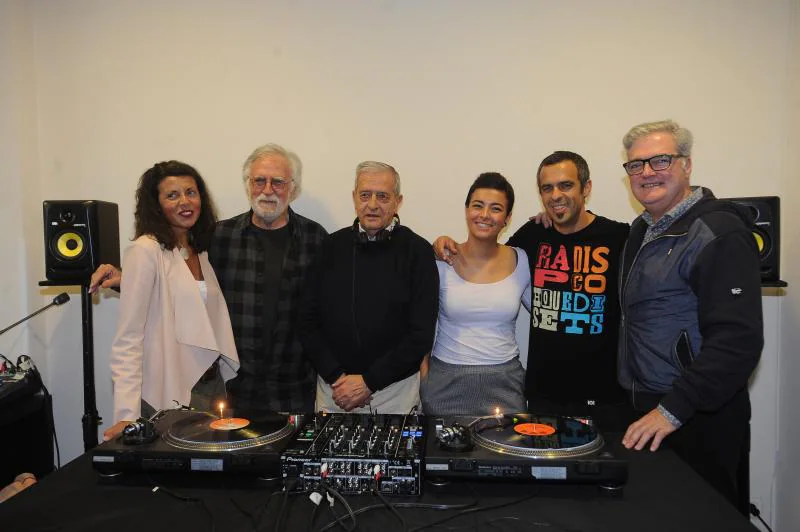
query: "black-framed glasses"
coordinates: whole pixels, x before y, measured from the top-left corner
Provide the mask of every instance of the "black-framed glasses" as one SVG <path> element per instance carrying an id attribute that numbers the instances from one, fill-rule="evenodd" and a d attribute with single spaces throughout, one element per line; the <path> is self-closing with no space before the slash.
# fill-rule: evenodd
<path id="1" fill-rule="evenodd" d="M 261 190 L 265 188 L 268 182 L 270 184 L 272 189 L 277 192 L 281 192 L 285 190 L 291 180 L 280 178 L 267 178 L 259 176 L 249 178 L 254 189 Z"/>
<path id="2" fill-rule="evenodd" d="M 642 173 L 644 170 L 645 164 L 649 164 L 650 168 L 654 171 L 664 170 L 670 167 L 674 159 L 680 158 L 685 156 L 678 154 L 661 154 L 645 159 L 632 160 L 622 164 L 628 175 L 636 175 Z"/>

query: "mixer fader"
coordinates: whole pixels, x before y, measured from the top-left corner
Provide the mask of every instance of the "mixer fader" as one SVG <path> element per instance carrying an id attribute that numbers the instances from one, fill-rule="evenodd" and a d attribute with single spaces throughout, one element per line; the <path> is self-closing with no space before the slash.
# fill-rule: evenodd
<path id="1" fill-rule="evenodd" d="M 382 493 L 390 495 L 420 495 L 422 454 L 425 447 L 425 422 L 423 416 L 412 415 L 358 414 L 314 414 L 305 418 L 305 422 L 281 456 L 282 472 L 287 485 L 297 490 L 313 490 L 323 482 L 342 493 L 362 493 L 377 489 Z"/>

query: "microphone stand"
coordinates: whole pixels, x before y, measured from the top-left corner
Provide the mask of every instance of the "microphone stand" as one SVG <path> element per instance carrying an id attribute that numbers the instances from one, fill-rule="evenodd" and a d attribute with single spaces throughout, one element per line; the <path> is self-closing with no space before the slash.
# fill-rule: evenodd
<path id="1" fill-rule="evenodd" d="M 31 314 L 1 330 L 0 331 L 0 335 L 4 334 L 4 333 L 22 323 L 28 320 L 53 306 L 58 306 L 68 301 L 69 301 L 69 297 L 65 293 L 55 297 L 53 302 L 43 307 Z M 63 296 L 67 296 L 64 300 L 59 302 L 59 299 Z"/>
<path id="2" fill-rule="evenodd" d="M 82 332 L 83 348 L 83 385 L 84 413 L 82 420 L 84 450 L 87 451 L 97 446 L 98 442 L 97 432 L 102 419 L 97 411 L 94 372 L 93 323 L 92 314 L 92 300 L 89 291 L 89 280 L 87 279 L 81 285 Z M 40 281 L 39 286 L 74 286 L 78 283 L 73 281 Z"/>

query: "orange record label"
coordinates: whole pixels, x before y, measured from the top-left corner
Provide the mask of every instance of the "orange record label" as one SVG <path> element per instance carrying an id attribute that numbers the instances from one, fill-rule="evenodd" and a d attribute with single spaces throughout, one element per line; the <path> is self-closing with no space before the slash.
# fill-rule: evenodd
<path id="1" fill-rule="evenodd" d="M 212 421 L 210 424 L 210 428 L 216 430 L 234 430 L 243 428 L 249 425 L 250 421 L 244 418 L 222 418 Z"/>
<path id="2" fill-rule="evenodd" d="M 521 423 L 515 425 L 514 429 L 517 433 L 528 436 L 548 436 L 555 433 L 555 428 L 549 425 L 536 423 Z"/>

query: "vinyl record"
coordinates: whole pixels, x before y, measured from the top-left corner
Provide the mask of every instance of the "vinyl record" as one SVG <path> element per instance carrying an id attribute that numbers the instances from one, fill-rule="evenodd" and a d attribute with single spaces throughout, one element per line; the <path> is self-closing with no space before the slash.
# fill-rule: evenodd
<path id="1" fill-rule="evenodd" d="M 227 419 L 221 419 L 217 416 L 203 412 L 191 415 L 171 425 L 164 433 L 163 437 L 166 442 L 176 447 L 189 450 L 214 451 L 228 451 L 256 447 L 282 439 L 292 433 L 294 428 L 290 423 L 288 416 L 278 414 L 262 415 L 256 420 L 239 418 Z"/>
<path id="2" fill-rule="evenodd" d="M 518 456 L 537 458 L 572 457 L 585 455 L 594 452 L 604 446 L 602 437 L 591 424 L 576 418 L 561 416 L 526 414 L 510 414 L 499 416 L 489 416 L 477 419 L 471 425 L 473 440 L 476 444 L 493 451 Z"/>

